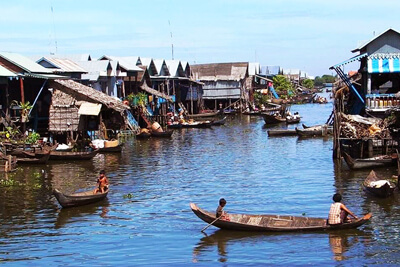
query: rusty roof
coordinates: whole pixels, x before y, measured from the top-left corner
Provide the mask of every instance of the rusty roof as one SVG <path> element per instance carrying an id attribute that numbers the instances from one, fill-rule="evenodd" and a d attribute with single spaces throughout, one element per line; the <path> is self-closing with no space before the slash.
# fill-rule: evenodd
<path id="1" fill-rule="evenodd" d="M 233 80 L 238 81 L 243 79 L 248 76 L 248 62 L 238 62 L 236 63 L 217 63 L 205 64 L 191 65 L 191 69 L 193 77 L 196 80 L 206 81 L 229 80 Z"/>

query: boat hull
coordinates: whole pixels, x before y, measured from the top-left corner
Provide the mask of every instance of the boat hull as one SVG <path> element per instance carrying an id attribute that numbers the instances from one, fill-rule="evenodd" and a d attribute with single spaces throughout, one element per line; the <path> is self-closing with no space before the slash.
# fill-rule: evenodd
<path id="1" fill-rule="evenodd" d="M 201 209 L 194 203 L 190 203 L 190 207 L 195 214 L 206 223 L 214 222 L 213 225 L 219 228 L 223 229 L 241 231 L 273 232 L 292 232 L 311 231 L 334 230 L 349 229 L 356 228 L 368 222 L 372 215 L 368 214 L 361 218 L 353 221 L 354 222 L 335 225 L 331 225 L 327 224 L 327 219 L 323 218 L 298 217 L 294 216 L 266 215 L 229 214 L 230 221 L 220 219 L 216 221 L 215 213 L 208 212 Z"/>
<path id="2" fill-rule="evenodd" d="M 344 152 L 343 153 L 343 157 L 346 163 L 350 169 L 365 169 L 372 168 L 385 167 L 394 165 L 394 160 L 390 157 L 378 157 L 362 159 L 354 159 L 348 154 Z"/>
<path id="3" fill-rule="evenodd" d="M 392 195 L 393 195 L 394 191 L 396 188 L 396 184 L 390 181 L 378 178 L 376 175 L 376 173 L 372 170 L 363 183 L 363 187 L 364 191 L 374 196 L 381 198 L 386 198 Z M 373 182 L 377 182 L 378 181 L 386 181 L 386 183 L 378 188 L 376 185 L 373 185 Z"/>
<path id="4" fill-rule="evenodd" d="M 97 149 L 98 150 L 80 152 L 68 151 L 51 151 L 50 156 L 50 160 L 89 160 L 96 156 L 98 154 L 99 150 Z"/>
<path id="5" fill-rule="evenodd" d="M 80 193 L 70 194 L 72 195 L 66 195 L 57 189 L 55 189 L 54 191 L 53 189 L 53 194 L 56 198 L 59 203 L 63 208 L 67 208 L 86 205 L 98 202 L 106 198 L 108 193 L 108 190 L 104 193 L 93 194 L 93 190 Z"/>

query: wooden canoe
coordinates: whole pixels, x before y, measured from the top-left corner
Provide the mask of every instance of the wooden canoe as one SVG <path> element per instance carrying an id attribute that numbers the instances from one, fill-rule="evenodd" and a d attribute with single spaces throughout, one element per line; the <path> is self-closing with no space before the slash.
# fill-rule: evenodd
<path id="1" fill-rule="evenodd" d="M 210 121 L 195 121 L 197 122 L 190 123 L 184 122 L 186 123 L 182 123 L 182 127 L 185 128 L 211 128 L 212 126 L 212 122 Z"/>
<path id="2" fill-rule="evenodd" d="M 155 131 L 151 131 L 151 135 L 152 137 L 165 138 L 170 138 L 172 135 L 174 131 L 172 130 L 165 130 L 167 131 L 159 132 Z"/>
<path id="3" fill-rule="evenodd" d="M 214 112 L 201 113 L 197 114 L 190 114 L 186 116 L 189 118 L 207 118 L 216 116 L 220 114 L 220 112 L 218 111 Z"/>
<path id="4" fill-rule="evenodd" d="M 301 119 L 300 117 L 291 116 L 286 118 L 286 123 L 289 124 L 294 124 L 299 123 Z"/>
<path id="5" fill-rule="evenodd" d="M 314 127 L 313 127 L 302 129 L 295 128 L 298 136 L 303 137 L 321 137 L 326 136 L 328 135 L 328 131 L 327 126 L 316 126 Z"/>
<path id="6" fill-rule="evenodd" d="M 99 148 L 99 152 L 103 153 L 114 152 L 112 153 L 116 152 L 114 153 L 121 152 L 122 150 L 122 148 L 123 144 L 118 144 L 117 146 L 109 147 L 107 147 Z"/>
<path id="7" fill-rule="evenodd" d="M 297 133 L 295 129 L 274 129 L 272 130 L 267 130 L 268 136 L 297 136 Z"/>
<path id="8" fill-rule="evenodd" d="M 225 124 L 226 120 L 226 115 L 225 117 L 219 120 L 216 120 L 212 121 L 212 126 L 220 126 Z"/>
<path id="9" fill-rule="evenodd" d="M 370 194 L 381 198 L 385 198 L 391 196 L 396 188 L 396 184 L 388 180 L 382 179 L 377 177 L 375 172 L 372 169 L 370 173 L 366 178 L 363 183 L 363 190 Z"/>
<path id="10" fill-rule="evenodd" d="M 345 223 L 338 225 L 329 225 L 326 218 L 320 218 L 302 217 L 292 216 L 270 215 L 260 215 L 234 214 L 228 213 L 230 221 L 220 219 L 214 222 L 213 225 L 221 229 L 245 231 L 276 232 L 305 231 L 337 230 L 342 229 L 349 229 L 356 228 L 368 222 L 372 215 L 370 213 L 361 218 L 360 218 L 349 223 Z M 210 212 L 203 210 L 193 203 L 190 203 L 190 207 L 195 214 L 206 223 L 210 223 L 216 220 L 215 212 Z"/>
<path id="11" fill-rule="evenodd" d="M 141 132 L 138 134 L 136 134 L 136 138 L 139 139 L 146 139 L 151 137 L 151 133 L 149 132 Z"/>
<path id="12" fill-rule="evenodd" d="M 346 163 L 349 167 L 351 169 L 359 169 L 370 168 L 385 167 L 393 165 L 396 163 L 395 159 L 388 155 L 383 155 L 370 158 L 359 159 L 355 159 L 351 157 L 348 153 L 344 152 L 343 153 L 343 157 Z"/>
<path id="13" fill-rule="evenodd" d="M 89 160 L 96 156 L 100 150 L 96 149 L 95 150 L 89 151 L 57 151 L 55 150 L 51 151 L 50 156 L 50 160 Z"/>
<path id="14" fill-rule="evenodd" d="M 40 152 L 25 152 L 25 151 L 21 154 L 25 156 L 18 156 L 16 157 L 17 161 L 17 163 L 30 164 L 46 164 L 48 161 L 50 157 L 51 152 L 50 150 L 48 151 L 44 150 Z"/>
<path id="15" fill-rule="evenodd" d="M 58 189 L 54 189 L 53 194 L 56 198 L 61 206 L 64 208 L 74 207 L 79 206 L 85 205 L 101 201 L 101 200 L 105 199 L 109 191 L 108 189 L 105 193 L 100 193 L 94 194 L 94 190 L 87 191 L 78 193 L 76 193 L 69 195 L 64 194 L 60 191 Z"/>
<path id="16" fill-rule="evenodd" d="M 262 114 L 265 124 L 274 124 L 279 123 L 286 122 L 286 118 L 282 117 L 283 116 L 272 114 L 264 113 Z"/>

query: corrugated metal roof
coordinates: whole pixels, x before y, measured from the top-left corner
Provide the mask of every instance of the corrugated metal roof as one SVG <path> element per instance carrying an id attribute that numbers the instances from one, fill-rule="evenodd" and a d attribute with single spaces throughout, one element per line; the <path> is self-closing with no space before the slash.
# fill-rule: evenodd
<path id="1" fill-rule="evenodd" d="M 249 62 L 249 67 L 248 72 L 250 76 L 254 76 L 258 74 L 260 74 L 261 69 L 260 67 L 260 63 L 256 62 Z"/>
<path id="2" fill-rule="evenodd" d="M 6 52 L 0 52 L 0 57 L 1 57 L 15 65 L 19 67 L 27 72 L 36 73 L 52 73 L 52 70 L 47 69 L 30 59 L 29 58 L 16 53 Z"/>
<path id="3" fill-rule="evenodd" d="M 248 62 L 238 62 L 236 63 L 220 63 L 206 64 L 192 65 L 191 68 L 195 80 L 208 81 L 226 80 L 225 81 L 231 80 L 238 81 L 245 78 L 248 74 Z"/>
<path id="4" fill-rule="evenodd" d="M 97 61 L 80 61 L 76 62 L 79 66 L 86 70 L 88 75 L 95 75 L 104 76 L 108 76 L 107 71 L 109 70 L 107 69 L 112 69 L 112 67 L 109 60 L 99 60 Z M 85 74 L 82 75 L 82 76 L 83 77 Z"/>
<path id="5" fill-rule="evenodd" d="M 390 31 L 392 31 L 398 34 L 399 36 L 400 34 L 398 31 L 397 31 L 391 28 L 388 29 L 382 33 L 378 35 L 373 37 L 373 38 L 361 45 L 357 48 L 351 51 L 352 52 L 354 53 L 355 52 L 362 50 L 364 48 L 369 44 L 375 40 L 379 38 L 383 35 Z"/>
<path id="6" fill-rule="evenodd" d="M 164 59 L 154 59 L 153 61 L 157 71 L 158 75 L 163 76 L 170 76 L 169 69 L 168 71 L 168 66 L 166 64 Z"/>
<path id="7" fill-rule="evenodd" d="M 119 56 L 108 56 L 106 55 L 100 58 L 107 58 L 112 61 L 118 61 L 120 66 L 126 70 L 129 71 L 144 71 L 136 65 L 139 59 L 139 57 L 135 56 L 117 57 Z"/>
<path id="8" fill-rule="evenodd" d="M 64 54 L 66 55 L 60 54 L 56 54 L 58 55 L 53 55 L 58 58 L 63 58 L 68 59 L 74 62 L 83 61 L 90 61 L 92 60 L 90 54 Z"/>
<path id="9" fill-rule="evenodd" d="M 169 70 L 170 76 L 175 77 L 185 77 L 185 73 L 180 61 L 178 60 L 166 60 L 165 62 Z"/>
<path id="10" fill-rule="evenodd" d="M 3 77 L 15 77 L 18 75 L 16 74 L 15 73 L 0 65 L 0 76 Z"/>
<path id="11" fill-rule="evenodd" d="M 74 72 L 83 73 L 88 72 L 70 59 L 59 58 L 53 57 L 42 57 L 42 58 L 36 61 L 39 65 L 41 61 L 45 61 L 56 68 L 57 68 L 56 72 Z"/>
<path id="12" fill-rule="evenodd" d="M 281 70 L 280 66 L 262 66 L 261 69 L 261 74 L 264 75 L 276 75 L 280 74 L 280 70 Z"/>

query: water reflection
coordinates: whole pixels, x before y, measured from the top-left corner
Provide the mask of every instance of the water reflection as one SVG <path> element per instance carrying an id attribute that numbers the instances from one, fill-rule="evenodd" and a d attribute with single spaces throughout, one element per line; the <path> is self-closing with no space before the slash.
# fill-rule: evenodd
<path id="1" fill-rule="evenodd" d="M 205 236 L 201 238 L 197 245 L 193 248 L 193 262 L 197 262 L 200 255 L 204 252 L 210 251 L 215 247 L 217 247 L 218 259 L 219 262 L 227 262 L 228 260 L 227 244 L 233 241 L 237 241 L 245 239 L 250 239 L 254 237 L 260 237 L 266 234 L 254 232 L 248 232 L 228 231 L 220 229 L 209 235 L 204 232 Z"/>
<path id="2" fill-rule="evenodd" d="M 100 202 L 78 207 L 60 209 L 58 212 L 56 221 L 55 222 L 55 228 L 58 229 L 64 227 L 70 223 L 80 222 L 81 218 L 98 213 L 101 208 L 99 216 L 103 218 L 107 217 L 109 202 L 107 198 Z"/>
<path id="3" fill-rule="evenodd" d="M 329 243 L 331 250 L 333 254 L 333 259 L 336 261 L 341 261 L 345 260 L 349 258 L 349 256 L 346 256 L 346 252 L 350 250 L 351 247 L 360 242 L 369 243 L 370 238 L 366 232 L 359 230 L 353 230 L 346 232 L 329 232 Z"/>

